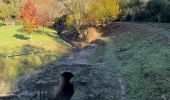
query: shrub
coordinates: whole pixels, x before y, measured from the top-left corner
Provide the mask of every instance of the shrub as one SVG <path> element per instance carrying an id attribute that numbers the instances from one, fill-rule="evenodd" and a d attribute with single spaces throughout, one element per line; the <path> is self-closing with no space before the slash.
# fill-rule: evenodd
<path id="1" fill-rule="evenodd" d="M 129 0 L 129 1 L 124 3 L 124 5 L 122 5 L 122 9 L 125 9 L 122 11 L 121 18 L 122 16 L 121 20 L 136 21 L 134 20 L 138 19 L 138 17 L 139 17 L 144 14 L 142 14 L 143 12 L 144 6 L 143 2 L 142 2 L 139 0 Z"/>
<path id="2" fill-rule="evenodd" d="M 166 11 L 166 4 L 164 0 L 150 0 L 147 5 L 146 8 L 146 10 L 148 14 L 152 21 L 156 21 L 161 22 L 162 16 L 165 9 Z"/>
<path id="3" fill-rule="evenodd" d="M 118 17 L 122 20 L 129 21 L 146 21 L 163 22 L 170 22 L 170 0 L 147 0 L 149 1 L 145 0 L 127 0 L 126 2 L 122 0 L 120 0 L 121 4 L 121 6 L 123 10 L 120 17 Z"/>
<path id="4" fill-rule="evenodd" d="M 5 3 L 1 2 L 3 3 L 0 3 L 0 19 L 5 20 L 6 24 L 8 24 L 8 22 L 12 22 L 14 21 L 12 19 L 16 17 L 19 13 L 19 8 L 18 8 L 13 5 Z M 9 23 L 9 24 L 10 24 L 11 23 Z"/>

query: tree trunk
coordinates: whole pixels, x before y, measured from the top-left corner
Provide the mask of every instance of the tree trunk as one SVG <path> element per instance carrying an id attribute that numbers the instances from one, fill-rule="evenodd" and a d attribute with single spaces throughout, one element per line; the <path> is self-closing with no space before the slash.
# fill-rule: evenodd
<path id="1" fill-rule="evenodd" d="M 32 44 L 32 31 L 30 34 L 30 40 Z"/>
<path id="2" fill-rule="evenodd" d="M 161 21 L 161 14 L 159 12 L 158 17 L 158 23 L 162 22 Z"/>
<path id="3" fill-rule="evenodd" d="M 80 22 L 81 21 L 77 20 L 75 22 L 75 27 L 79 35 L 81 33 L 80 28 L 81 24 L 80 26 Z"/>
<path id="4" fill-rule="evenodd" d="M 135 20 L 136 14 L 134 11 L 132 18 L 132 22 L 136 21 Z"/>

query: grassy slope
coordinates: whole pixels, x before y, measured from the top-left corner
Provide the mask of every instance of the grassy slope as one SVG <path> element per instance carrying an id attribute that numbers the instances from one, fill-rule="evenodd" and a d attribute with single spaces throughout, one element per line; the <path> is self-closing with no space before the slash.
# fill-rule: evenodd
<path id="1" fill-rule="evenodd" d="M 123 61 L 122 65 L 121 72 L 125 80 L 127 89 L 128 99 L 131 100 L 161 100 L 162 98 L 163 97 L 170 98 L 170 69 L 170 36 L 169 31 L 163 31 L 165 30 L 151 32 L 140 29 L 138 29 L 143 31 L 127 31 L 119 35 L 117 41 L 118 39 L 117 44 L 118 48 L 129 48 L 129 50 L 124 52 L 119 52 L 118 57 Z"/>
<path id="2" fill-rule="evenodd" d="M 56 33 L 56 31 L 50 29 L 40 30 L 36 31 L 38 32 L 33 33 L 33 40 L 31 43 L 29 40 L 30 36 L 25 33 L 22 28 L 21 26 L 1 26 L 0 29 L 0 79 L 8 80 L 12 80 L 37 68 L 41 66 L 56 60 L 64 56 L 67 52 L 70 47 L 70 45 L 65 42 L 61 39 L 59 37 Z M 8 58 L 4 58 L 3 56 L 17 54 L 35 52 L 40 52 L 38 51 L 43 51 L 46 53 L 42 53 L 31 55 L 27 55 L 15 57 Z M 0 86 L 1 84 L 3 82 L 0 82 Z M 1 89 L 1 85 L 0 87 Z"/>
<path id="3" fill-rule="evenodd" d="M 95 53 L 97 54 L 92 55 L 91 61 L 95 63 L 100 59 L 100 55 L 104 57 L 104 61 L 110 62 L 111 69 L 107 72 L 111 75 L 115 76 L 119 74 L 123 77 L 126 87 L 127 97 L 126 95 L 127 100 L 162 100 L 163 97 L 168 98 L 167 100 L 169 100 L 170 96 L 170 41 L 170 30 L 162 30 L 156 29 L 150 26 L 144 25 L 140 26 L 140 24 L 136 26 L 136 24 L 132 26 L 130 22 L 128 25 L 129 28 L 125 29 L 126 25 L 122 25 L 124 29 L 119 29 L 115 32 L 112 33 L 121 33 L 117 36 L 116 34 L 116 41 L 112 41 L 106 40 L 105 50 L 100 51 L 100 49 Z M 114 91 L 115 93 L 115 97 L 119 98 L 120 94 L 121 93 L 116 91 L 120 91 L 118 82 L 113 82 L 116 86 Z M 124 49 L 128 49 L 127 50 L 120 52 L 119 50 L 120 48 Z M 111 34 L 110 30 L 116 30 L 112 28 L 113 29 L 108 29 Z M 120 65 L 121 63 L 121 67 L 117 67 Z"/>

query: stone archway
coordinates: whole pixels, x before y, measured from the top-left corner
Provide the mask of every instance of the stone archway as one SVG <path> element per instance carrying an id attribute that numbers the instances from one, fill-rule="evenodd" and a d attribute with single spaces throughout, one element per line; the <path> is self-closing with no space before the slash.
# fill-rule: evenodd
<path id="1" fill-rule="evenodd" d="M 74 85 L 71 83 L 70 82 L 71 78 L 75 76 L 70 72 L 65 72 L 61 74 L 59 78 L 59 80 L 58 91 L 56 100 L 71 100 L 72 95 L 73 97 L 74 91 Z"/>

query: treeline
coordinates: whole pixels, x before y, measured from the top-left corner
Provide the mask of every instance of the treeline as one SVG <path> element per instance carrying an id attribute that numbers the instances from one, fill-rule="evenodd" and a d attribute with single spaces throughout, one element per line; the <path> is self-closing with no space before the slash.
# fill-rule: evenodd
<path id="1" fill-rule="evenodd" d="M 0 18 L 1 20 L 5 20 L 5 22 L 14 22 L 14 23 L 21 18 L 22 20 L 21 19 L 22 23 L 24 20 L 24 27 L 25 25 L 29 26 L 29 30 L 30 29 L 30 25 L 34 25 L 33 21 L 37 23 L 37 22 L 41 24 L 41 26 L 46 27 L 51 26 L 49 25 L 54 24 L 59 27 L 63 26 L 72 27 L 76 28 L 79 33 L 82 26 L 93 25 L 97 25 L 109 22 L 118 18 L 118 16 L 121 12 L 121 11 L 118 0 L 47 0 L 0 0 Z M 62 22 L 58 20 L 62 19 L 62 21 Z M 29 9 L 31 12 L 27 11 Z M 64 18 L 66 19 L 64 21 L 63 18 Z M 30 17 L 32 21 L 30 21 Z"/>
<path id="2" fill-rule="evenodd" d="M 56 0 L 0 0 L 0 20 L 4 20 L 6 24 L 14 24 L 18 22 L 19 22 L 20 18 L 22 14 L 22 12 L 24 5 L 28 2 L 32 2 L 35 7 L 35 9 L 37 13 L 39 18 L 38 20 L 41 21 L 42 26 L 45 27 L 49 26 L 58 15 L 60 13 L 59 11 L 60 7 L 57 6 Z"/>
<path id="3" fill-rule="evenodd" d="M 119 18 L 121 22 L 122 21 L 143 21 L 160 22 L 170 22 L 170 0 L 119 0 L 121 8 L 122 8 L 122 12 Z"/>
<path id="4" fill-rule="evenodd" d="M 0 20 L 4 20 L 7 24 L 16 23 L 19 18 L 24 3 L 28 1 L 32 1 L 35 5 L 36 8 L 43 27 L 47 27 L 52 24 L 58 24 L 58 19 L 59 21 L 62 17 L 61 16 L 65 15 L 66 17 L 62 24 L 64 24 L 70 27 L 75 27 L 79 30 L 80 26 L 93 24 L 97 25 L 110 22 L 111 21 L 141 21 L 162 22 L 170 22 L 170 0 L 0 0 Z"/>

